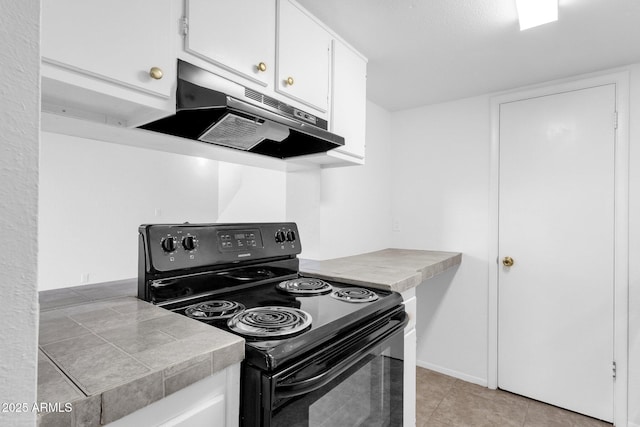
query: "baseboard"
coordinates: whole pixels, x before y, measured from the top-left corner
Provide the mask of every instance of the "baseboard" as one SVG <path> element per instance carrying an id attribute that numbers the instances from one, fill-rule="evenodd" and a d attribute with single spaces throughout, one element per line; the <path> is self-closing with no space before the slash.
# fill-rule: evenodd
<path id="1" fill-rule="evenodd" d="M 468 382 L 482 386 L 487 387 L 488 383 L 486 378 L 482 378 L 473 376 L 453 370 L 436 365 L 431 363 L 418 360 L 416 363 L 417 366 L 437 372 Z M 628 427 L 640 427 L 640 426 L 630 426 Z"/>

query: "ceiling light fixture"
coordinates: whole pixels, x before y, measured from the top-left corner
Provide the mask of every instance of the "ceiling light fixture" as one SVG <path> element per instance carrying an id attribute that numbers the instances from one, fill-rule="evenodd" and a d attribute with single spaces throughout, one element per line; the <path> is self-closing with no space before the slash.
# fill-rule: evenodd
<path id="1" fill-rule="evenodd" d="M 558 20 L 558 0 L 516 0 L 516 4 L 519 18 L 520 28 L 521 31 Z"/>

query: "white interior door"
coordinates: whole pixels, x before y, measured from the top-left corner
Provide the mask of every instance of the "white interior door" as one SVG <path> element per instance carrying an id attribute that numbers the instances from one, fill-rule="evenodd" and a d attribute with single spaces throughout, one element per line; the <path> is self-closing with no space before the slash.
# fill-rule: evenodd
<path id="1" fill-rule="evenodd" d="M 613 415 L 614 251 L 614 215 L 615 85 L 613 84 L 500 104 L 499 236 L 498 311 L 498 387 L 506 390 L 611 422 Z M 513 259 L 513 266 L 503 266 L 505 256 Z"/>

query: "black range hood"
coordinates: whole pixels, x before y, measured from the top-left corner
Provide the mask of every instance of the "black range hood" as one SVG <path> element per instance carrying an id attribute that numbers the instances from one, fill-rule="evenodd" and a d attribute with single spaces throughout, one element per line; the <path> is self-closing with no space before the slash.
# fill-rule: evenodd
<path id="1" fill-rule="evenodd" d="M 140 128 L 283 159 L 303 155 L 320 153 L 344 145 L 344 138 L 328 131 L 328 122 L 311 114 L 223 78 L 186 62 L 178 60 L 178 79 L 176 99 L 176 114 L 141 126 Z"/>

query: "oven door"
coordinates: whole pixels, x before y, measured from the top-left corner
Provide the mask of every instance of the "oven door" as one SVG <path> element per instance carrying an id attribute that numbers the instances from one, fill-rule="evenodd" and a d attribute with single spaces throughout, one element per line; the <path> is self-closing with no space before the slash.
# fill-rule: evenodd
<path id="1" fill-rule="evenodd" d="M 263 425 L 272 427 L 281 426 L 402 426 L 403 408 L 403 330 L 407 321 L 405 312 L 401 311 L 373 332 L 367 326 L 367 336 L 357 335 L 351 338 L 348 343 L 342 342 L 338 350 L 333 345 L 273 376 L 269 382 L 270 394 L 270 410 L 265 411 Z"/>

